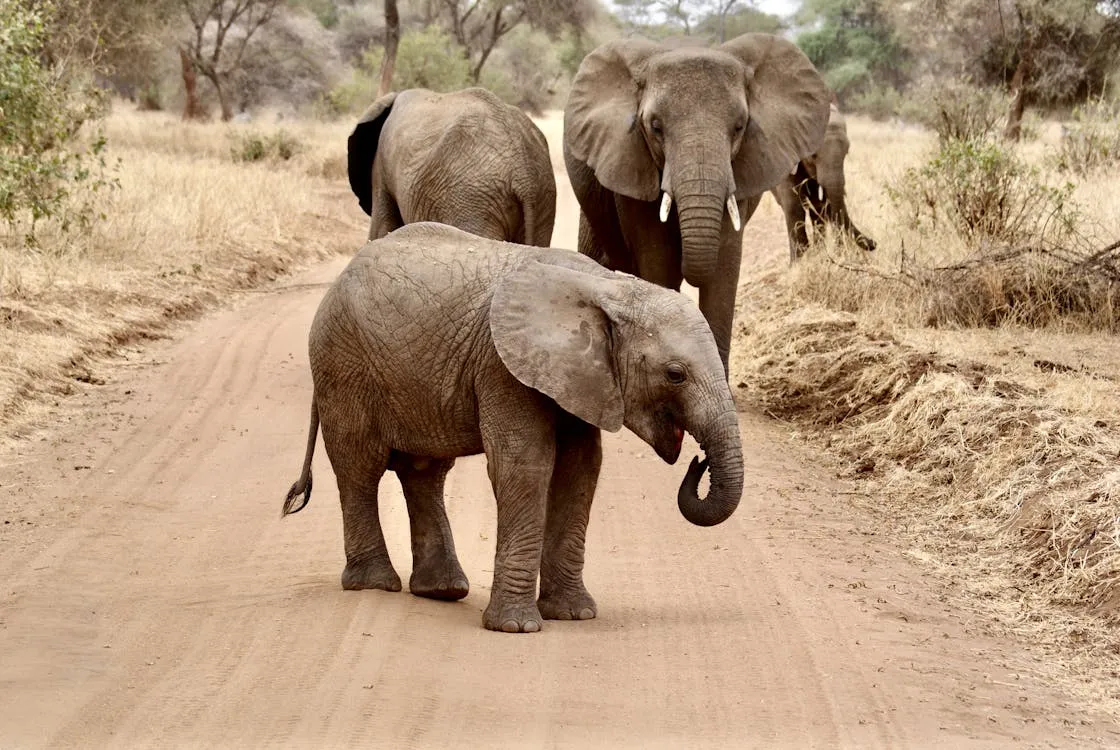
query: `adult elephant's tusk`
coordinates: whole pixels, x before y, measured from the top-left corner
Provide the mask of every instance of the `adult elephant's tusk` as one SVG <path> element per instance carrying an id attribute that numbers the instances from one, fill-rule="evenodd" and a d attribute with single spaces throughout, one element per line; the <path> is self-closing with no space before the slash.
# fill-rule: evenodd
<path id="1" fill-rule="evenodd" d="M 741 220 L 734 194 L 727 199 L 727 210 L 730 216 L 733 228 L 737 233 L 741 228 Z"/>
<path id="2" fill-rule="evenodd" d="M 660 208 L 660 221 L 664 224 L 668 219 L 672 202 L 672 197 L 668 192 L 664 192 Z"/>

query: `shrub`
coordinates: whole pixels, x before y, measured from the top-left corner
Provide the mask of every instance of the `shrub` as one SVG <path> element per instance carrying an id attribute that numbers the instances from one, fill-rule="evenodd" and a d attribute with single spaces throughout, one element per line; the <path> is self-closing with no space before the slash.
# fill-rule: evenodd
<path id="1" fill-rule="evenodd" d="M 1060 247 L 1074 229 L 1078 214 L 1071 201 L 1073 184 L 1054 187 L 1045 184 L 1038 168 L 1026 164 L 1007 147 L 991 140 L 952 140 L 943 141 L 937 154 L 925 165 L 907 170 L 897 182 L 887 188 L 888 196 L 909 226 L 931 234 L 946 230 L 954 232 L 973 248 L 982 248 L 986 245 Z"/>
<path id="2" fill-rule="evenodd" d="M 286 161 L 290 159 L 301 150 L 301 143 L 283 129 L 270 136 L 265 136 L 255 133 L 244 134 L 239 137 L 235 137 L 235 141 L 231 148 L 231 157 L 234 162 L 256 162 L 268 159 L 282 161 Z"/>
<path id="3" fill-rule="evenodd" d="M 1105 167 L 1113 167 L 1120 162 L 1120 113 L 1114 105 L 1100 99 L 1075 108 L 1073 112 L 1073 123 L 1062 126 L 1061 144 L 1053 158 L 1056 168 L 1082 176 Z"/>
<path id="4" fill-rule="evenodd" d="M 37 222 L 49 220 L 65 232 L 75 225 L 84 227 L 99 216 L 94 201 L 98 192 L 117 185 L 107 174 L 104 151 L 106 141 L 99 131 L 86 137 L 81 133 L 84 123 L 100 120 L 107 108 L 105 97 L 92 85 L 91 76 L 72 71 L 68 65 L 50 66 L 43 48 L 50 38 L 54 7 L 51 3 L 20 0 L 0 0 L 0 215 L 13 230 L 26 226 L 25 241 L 34 246 Z"/>
<path id="5" fill-rule="evenodd" d="M 895 89 L 888 86 L 876 85 L 851 97 L 847 104 L 846 109 L 868 116 L 877 121 L 885 121 L 900 114 L 902 106 L 902 95 Z"/>
<path id="6" fill-rule="evenodd" d="M 975 141 L 991 138 L 1001 133 L 1010 101 L 1009 97 L 1001 91 L 979 87 L 966 80 L 951 80 L 942 82 L 929 83 L 916 89 L 910 107 L 916 119 L 937 133 L 942 144 L 948 141 Z"/>

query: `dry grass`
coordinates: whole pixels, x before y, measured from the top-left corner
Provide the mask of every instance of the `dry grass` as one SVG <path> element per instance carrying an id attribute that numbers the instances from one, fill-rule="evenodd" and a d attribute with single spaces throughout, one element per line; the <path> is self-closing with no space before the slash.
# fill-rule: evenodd
<path id="1" fill-rule="evenodd" d="M 156 336 L 173 319 L 193 314 L 236 290 L 263 283 L 307 261 L 340 252 L 352 252 L 364 238 L 364 218 L 350 194 L 345 178 L 345 141 L 348 125 L 283 124 L 302 146 L 288 162 L 234 163 L 229 152 L 240 132 L 275 132 L 277 125 L 186 124 L 167 114 L 134 112 L 128 105 L 117 106 L 107 123 L 111 159 L 120 158 L 120 188 L 102 204 L 108 218 L 87 232 L 69 235 L 42 233 L 40 250 L 26 250 L 17 237 L 0 235 L 0 363 L 0 424 L 9 435 L 28 429 L 26 407 L 38 396 L 70 392 L 78 380 L 90 380 L 86 360 L 137 338 Z"/>
<path id="2" fill-rule="evenodd" d="M 934 136 L 856 120 L 849 125 L 852 145 L 848 183 L 854 220 L 880 243 L 873 255 L 831 240 L 794 270 L 775 272 L 772 263 L 744 276 L 731 378 L 745 398 L 774 416 L 797 424 L 839 458 L 847 475 L 866 482 L 866 502 L 921 559 L 945 576 L 959 594 L 958 601 L 1050 650 L 1047 668 L 1083 679 L 1085 694 L 1120 712 L 1120 541 L 1120 345 L 1111 334 L 1094 331 L 1096 320 L 1063 315 L 1044 329 L 1027 328 L 1007 318 L 994 328 L 928 328 L 944 299 L 991 298 L 995 292 L 958 285 L 949 289 L 918 285 L 898 274 L 904 250 L 911 263 L 920 249 L 929 265 L 955 262 L 966 250 L 943 238 L 920 237 L 897 221 L 882 185 L 925 158 Z M 1088 179 L 1074 189 L 1087 217 L 1081 232 L 1104 241 L 1120 227 L 1120 185 L 1102 175 Z M 1046 125 L 1042 142 L 1026 144 L 1022 151 L 1038 162 L 1047 143 L 1056 141 L 1057 125 Z M 993 268 L 975 276 L 994 289 L 1018 283 Z"/>
<path id="3" fill-rule="evenodd" d="M 910 326 L 1060 325 L 1067 330 L 1117 330 L 1120 326 L 1120 302 L 1114 279 L 1088 273 L 1074 263 L 1117 240 L 1120 233 L 1120 184 L 1103 172 L 1094 173 L 1074 185 L 1071 197 L 1078 221 L 1073 235 L 1063 236 L 1060 249 L 1047 240 L 1025 253 L 1019 242 L 1008 249 L 990 245 L 980 249 L 956 233 L 912 224 L 891 200 L 886 186 L 900 184 L 907 169 L 926 162 L 936 143 L 931 133 L 855 119 L 848 125 L 854 149 L 848 159 L 850 204 L 855 207 L 855 221 L 880 242 L 877 252 L 866 253 L 833 235 L 815 248 L 795 272 L 794 287 L 800 295 L 828 307 Z M 1060 124 L 1043 123 L 1039 139 L 1023 144 L 1018 151 L 1025 161 L 1038 167 L 1043 183 L 1060 188 L 1070 177 L 1053 171 L 1046 156 L 1059 146 Z M 1021 185 L 1024 211 L 1029 215 L 1046 210 Z"/>

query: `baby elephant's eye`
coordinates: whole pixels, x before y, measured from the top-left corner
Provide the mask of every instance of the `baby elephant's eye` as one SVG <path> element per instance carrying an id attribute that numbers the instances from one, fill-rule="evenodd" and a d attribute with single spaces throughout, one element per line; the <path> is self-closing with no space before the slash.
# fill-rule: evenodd
<path id="1" fill-rule="evenodd" d="M 669 382 L 676 384 L 682 384 L 687 378 L 687 373 L 684 367 L 677 363 L 671 363 L 666 368 L 666 376 Z"/>
<path id="2" fill-rule="evenodd" d="M 658 135 L 662 135 L 663 131 L 662 124 L 659 118 L 654 117 L 650 121 L 650 128 L 653 133 Z"/>
<path id="3" fill-rule="evenodd" d="M 734 132 L 736 135 L 740 134 L 744 131 L 745 127 L 745 122 L 741 121 L 737 121 L 734 127 Z"/>

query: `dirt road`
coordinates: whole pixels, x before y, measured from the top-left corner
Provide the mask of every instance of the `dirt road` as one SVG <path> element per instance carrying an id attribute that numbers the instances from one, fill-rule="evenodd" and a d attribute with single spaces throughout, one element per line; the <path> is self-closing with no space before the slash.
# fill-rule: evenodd
<path id="1" fill-rule="evenodd" d="M 344 265 L 338 260 L 212 316 L 117 366 L 109 383 L 79 395 L 58 428 L 4 456 L 0 483 L 0 747 L 662 747 L 1068 747 L 1118 742 L 1110 723 L 1081 714 L 1031 673 L 1029 651 L 987 638 L 849 504 L 821 458 L 796 443 L 777 425 L 749 412 L 741 415 L 748 479 L 742 505 L 729 522 L 707 530 L 688 525 L 676 512 L 674 496 L 685 465 L 667 466 L 630 433 L 606 436 L 603 472 L 588 539 L 587 583 L 599 602 L 599 619 L 574 623 L 549 622 L 541 634 L 512 636 L 482 630 L 494 549 L 494 505 L 481 456 L 460 460 L 449 479 L 448 509 L 472 592 L 462 603 L 441 603 L 397 593 L 341 591 L 341 523 L 334 479 L 320 445 L 315 500 L 302 514 L 280 520 L 281 499 L 300 468 L 310 390 L 305 336 L 324 287 Z M 398 571 L 408 581 L 408 523 L 398 482 L 389 474 L 383 482 L 382 519 Z M 562 200 L 557 244 L 571 245 L 571 196 Z"/>

